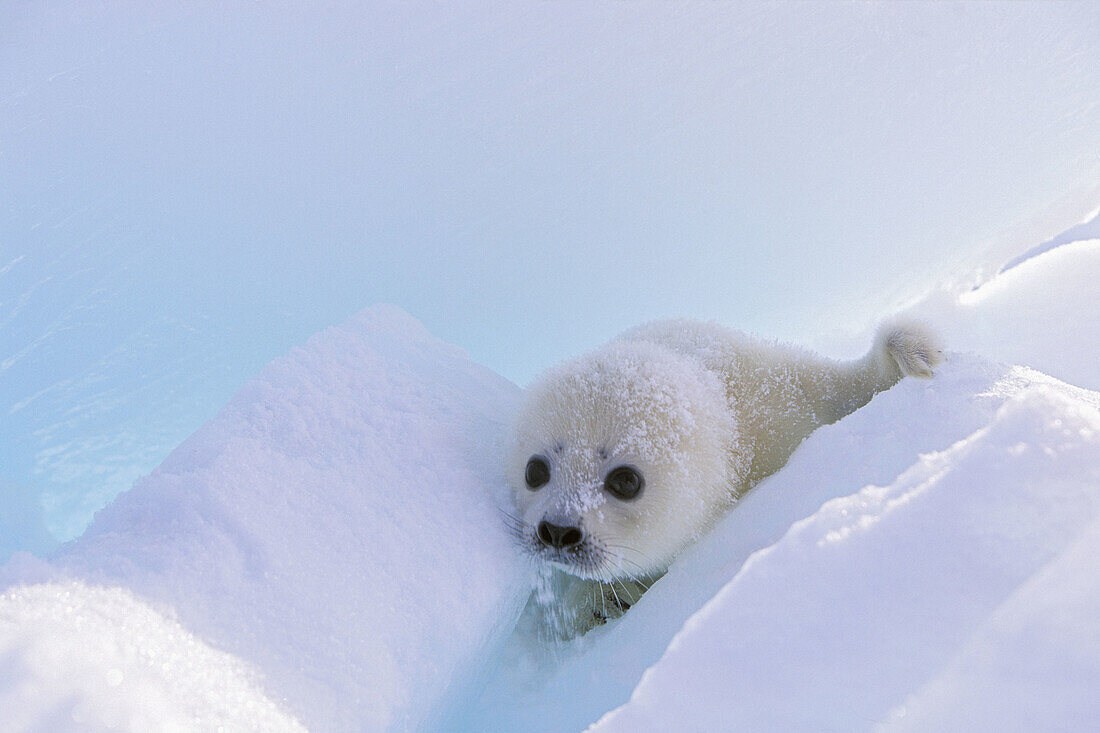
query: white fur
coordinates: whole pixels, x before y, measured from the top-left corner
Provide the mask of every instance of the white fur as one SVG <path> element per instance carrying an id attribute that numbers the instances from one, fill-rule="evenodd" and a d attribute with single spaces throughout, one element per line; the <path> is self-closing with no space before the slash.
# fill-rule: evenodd
<path id="1" fill-rule="evenodd" d="M 580 603 L 576 588 L 567 593 L 581 617 L 609 618 L 606 608 L 608 594 L 629 605 L 666 569 L 676 555 L 708 529 L 749 488 L 781 467 L 796 447 L 815 428 L 844 417 L 905 376 L 929 377 L 943 355 L 935 337 L 919 323 L 890 323 L 880 328 L 870 353 L 854 362 L 836 362 L 795 347 L 760 340 L 721 326 L 690 321 L 653 322 L 628 332 L 598 350 L 550 370 L 530 388 L 516 424 L 507 469 L 518 513 L 515 531 L 526 548 L 564 571 L 587 581 Z M 577 553 L 552 553 L 538 542 L 535 531 L 542 520 L 583 529 L 586 540 Z M 645 478 L 644 490 L 635 500 L 620 501 L 603 490 L 606 473 L 621 465 L 635 466 Z M 551 482 L 533 492 L 525 486 L 524 470 L 533 455 L 545 456 L 551 466 Z"/>

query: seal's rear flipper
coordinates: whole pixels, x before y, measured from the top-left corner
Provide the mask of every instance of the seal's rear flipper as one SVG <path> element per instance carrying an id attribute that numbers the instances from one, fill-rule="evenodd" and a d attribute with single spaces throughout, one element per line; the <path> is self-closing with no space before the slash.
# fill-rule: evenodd
<path id="1" fill-rule="evenodd" d="M 876 352 L 886 356 L 895 364 L 901 375 L 922 378 L 931 378 L 935 367 L 944 361 L 944 353 L 937 336 L 932 330 L 922 323 L 906 321 L 895 321 L 884 324 L 879 330 L 876 337 Z"/>

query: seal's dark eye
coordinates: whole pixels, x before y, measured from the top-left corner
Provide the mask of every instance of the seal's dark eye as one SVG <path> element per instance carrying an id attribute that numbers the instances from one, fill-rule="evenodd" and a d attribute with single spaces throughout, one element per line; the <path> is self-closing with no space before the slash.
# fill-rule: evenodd
<path id="1" fill-rule="evenodd" d="M 539 488 L 547 483 L 550 479 L 550 468 L 546 460 L 540 456 L 533 456 L 529 460 L 526 466 L 525 475 L 525 481 L 528 488 L 534 490 Z"/>
<path id="2" fill-rule="evenodd" d="M 644 480 L 641 474 L 631 466 L 621 466 L 612 470 L 605 479 L 604 489 L 620 500 L 630 500 L 636 498 L 644 487 Z"/>

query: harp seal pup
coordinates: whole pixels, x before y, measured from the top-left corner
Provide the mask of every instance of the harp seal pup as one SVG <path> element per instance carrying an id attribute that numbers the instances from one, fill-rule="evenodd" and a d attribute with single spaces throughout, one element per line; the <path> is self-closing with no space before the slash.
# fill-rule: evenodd
<path id="1" fill-rule="evenodd" d="M 556 636 L 568 639 L 625 612 L 666 570 L 677 554 L 707 531 L 751 487 L 783 466 L 793 451 L 817 427 L 840 420 L 907 376 L 929 378 L 944 356 L 936 336 L 920 323 L 894 321 L 881 326 L 867 355 L 850 363 L 827 359 L 800 348 L 759 339 L 716 324 L 679 320 L 652 323 L 624 333 L 596 351 L 547 370 L 527 391 L 512 434 L 506 473 L 516 504 L 507 520 L 522 549 L 537 559 L 542 578 L 531 602 Z"/>

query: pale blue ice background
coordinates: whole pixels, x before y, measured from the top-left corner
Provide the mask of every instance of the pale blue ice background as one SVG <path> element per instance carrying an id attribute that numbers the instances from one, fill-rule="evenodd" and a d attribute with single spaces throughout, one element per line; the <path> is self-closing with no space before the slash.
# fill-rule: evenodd
<path id="1" fill-rule="evenodd" d="M 828 349 L 881 315 L 950 278 L 979 278 L 1087 216 L 1100 202 L 1100 11 L 1093 3 L 1026 4 L 420 3 L 384 4 L 251 2 L 206 3 L 0 2 L 0 493 L 0 555 L 19 547 L 39 550 L 80 532 L 93 511 L 155 466 L 267 362 L 319 330 L 377 301 L 393 301 L 423 321 L 433 333 L 521 385 L 544 367 L 651 317 L 689 315 Z"/>

